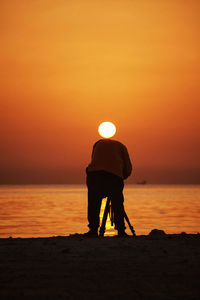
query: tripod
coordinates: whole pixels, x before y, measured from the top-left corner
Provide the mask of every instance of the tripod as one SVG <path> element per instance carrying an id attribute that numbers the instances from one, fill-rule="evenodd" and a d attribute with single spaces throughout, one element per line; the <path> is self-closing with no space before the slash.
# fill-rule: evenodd
<path id="1" fill-rule="evenodd" d="M 105 232 L 105 227 L 108 215 L 109 213 L 111 221 L 111 223 L 112 227 L 113 225 L 113 220 L 114 222 L 113 215 L 114 214 L 111 204 L 111 199 L 108 198 L 106 204 L 104 211 L 102 222 L 99 233 L 99 236 L 103 237 Z M 129 220 L 127 215 L 124 209 L 124 217 L 128 224 L 133 236 L 136 236 L 135 231 Z"/>

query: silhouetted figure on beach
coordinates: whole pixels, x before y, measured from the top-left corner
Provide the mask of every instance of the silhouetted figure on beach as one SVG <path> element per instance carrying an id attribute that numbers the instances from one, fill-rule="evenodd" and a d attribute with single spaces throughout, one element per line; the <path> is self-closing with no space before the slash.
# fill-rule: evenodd
<path id="1" fill-rule="evenodd" d="M 124 220 L 124 204 L 123 206 L 124 199 L 123 195 L 124 181 L 131 173 L 132 167 L 127 148 L 121 143 L 117 141 L 109 139 L 101 139 L 93 145 L 92 159 L 86 170 L 87 176 L 88 198 L 88 218 L 90 230 L 85 235 L 87 236 L 98 237 L 99 217 L 102 199 L 108 196 L 111 200 L 111 204 L 114 212 L 114 219 L 115 227 L 118 231 L 118 236 L 126 236 Z"/>

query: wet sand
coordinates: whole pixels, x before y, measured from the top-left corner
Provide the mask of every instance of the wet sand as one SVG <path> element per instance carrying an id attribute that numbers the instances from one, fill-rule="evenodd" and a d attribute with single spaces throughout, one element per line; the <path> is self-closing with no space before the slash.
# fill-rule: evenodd
<path id="1" fill-rule="evenodd" d="M 95 238 L 86 238 L 78 234 L 65 237 L 35 238 L 16 238 L 0 239 L 0 299 L 7 299 L 103 299 L 179 299 L 183 300 L 188 299 L 195 300 L 200 299 L 200 234 L 180 234 L 168 235 L 158 231 L 152 231 L 152 235 L 122 238 L 115 237 Z"/>

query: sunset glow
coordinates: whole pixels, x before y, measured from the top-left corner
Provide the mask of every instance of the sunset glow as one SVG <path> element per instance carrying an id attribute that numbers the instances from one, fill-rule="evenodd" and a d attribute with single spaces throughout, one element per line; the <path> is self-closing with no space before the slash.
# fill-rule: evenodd
<path id="1" fill-rule="evenodd" d="M 0 75 L 0 139 L 1 143 L 0 156 L 0 183 L 78 183 L 85 182 L 85 167 L 90 160 L 92 146 L 99 138 L 97 127 L 100 120 L 114 120 L 118 126 L 115 138 L 126 145 L 134 165 L 134 172 L 127 182 L 136 182 L 144 179 L 153 183 L 198 183 L 200 176 L 200 129 L 199 114 L 200 108 L 199 61 L 200 45 L 199 40 L 200 18 L 200 0 L 170 0 L 103 1 L 95 0 L 71 0 L 11 1 L 1 0 L 0 5 L 1 20 Z"/>

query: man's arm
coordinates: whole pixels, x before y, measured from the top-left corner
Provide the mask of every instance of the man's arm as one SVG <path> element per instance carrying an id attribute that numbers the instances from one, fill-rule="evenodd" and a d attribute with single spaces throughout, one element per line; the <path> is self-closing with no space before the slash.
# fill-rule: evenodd
<path id="1" fill-rule="evenodd" d="M 127 179 L 131 174 L 132 170 L 132 166 L 128 152 L 126 147 L 124 145 L 123 150 L 123 173 L 124 179 Z"/>

